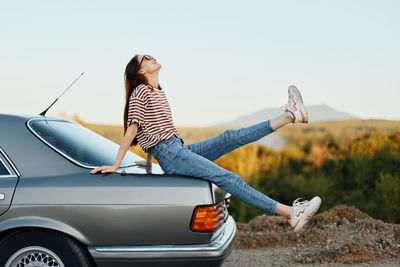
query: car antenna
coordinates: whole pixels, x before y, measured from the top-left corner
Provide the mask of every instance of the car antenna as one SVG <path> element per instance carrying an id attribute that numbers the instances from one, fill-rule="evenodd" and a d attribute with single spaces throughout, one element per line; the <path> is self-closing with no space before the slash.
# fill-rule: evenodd
<path id="1" fill-rule="evenodd" d="M 58 98 L 45 110 L 41 113 L 38 115 L 44 116 L 45 116 L 45 115 L 47 112 L 58 99 L 73 85 L 84 73 L 83 71 L 74 81 L 70 84 Z"/>

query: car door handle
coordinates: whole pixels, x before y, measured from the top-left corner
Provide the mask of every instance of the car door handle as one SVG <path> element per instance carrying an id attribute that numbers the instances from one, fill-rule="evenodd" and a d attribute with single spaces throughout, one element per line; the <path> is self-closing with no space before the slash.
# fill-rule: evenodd
<path id="1" fill-rule="evenodd" d="M 4 200 L 5 196 L 3 193 L 0 193 L 0 200 Z"/>

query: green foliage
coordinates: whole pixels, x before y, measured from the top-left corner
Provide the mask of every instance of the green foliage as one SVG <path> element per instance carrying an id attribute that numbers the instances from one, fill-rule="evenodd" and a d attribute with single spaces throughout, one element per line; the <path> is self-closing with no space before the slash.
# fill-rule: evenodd
<path id="1" fill-rule="evenodd" d="M 275 164 L 253 176 L 249 184 L 263 193 L 282 203 L 290 205 L 296 197 L 308 199 L 316 195 L 322 196 L 323 204 L 320 211 L 326 210 L 336 205 L 342 204 L 353 205 L 374 217 L 393 223 L 400 223 L 400 135 L 397 131 L 390 135 L 385 135 L 381 133 L 365 134 L 348 143 L 346 147 L 331 146 L 328 150 L 314 149 L 316 143 L 310 142 L 303 147 L 302 154 L 295 149 L 291 148 L 274 153 L 268 152 L 269 157 L 274 157 Z M 231 212 L 235 219 L 241 222 L 246 222 L 253 217 L 260 214 L 260 210 L 233 199 L 231 207 Z M 325 161 L 321 161 L 321 157 L 325 157 Z M 309 156 L 314 152 L 315 156 Z"/>
<path id="2" fill-rule="evenodd" d="M 394 175 L 387 173 L 380 172 L 380 177 L 378 181 L 376 181 L 376 190 L 374 198 L 376 202 L 374 206 L 373 204 L 371 207 L 376 217 L 385 218 L 385 221 L 393 223 L 399 223 L 400 205 L 400 180 L 399 175 Z"/>

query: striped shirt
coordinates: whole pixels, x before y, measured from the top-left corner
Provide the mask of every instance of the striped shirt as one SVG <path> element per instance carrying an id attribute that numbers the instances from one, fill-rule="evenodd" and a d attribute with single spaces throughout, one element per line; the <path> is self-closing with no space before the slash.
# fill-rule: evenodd
<path id="1" fill-rule="evenodd" d="M 156 89 L 148 85 L 139 84 L 132 93 L 129 99 L 129 103 L 127 127 L 134 122 L 138 122 L 138 130 L 136 138 L 143 151 L 147 153 L 149 148 L 155 145 L 160 141 L 171 137 L 175 135 L 179 137 L 178 133 L 173 123 L 172 115 L 170 109 L 165 93 L 162 89 Z"/>

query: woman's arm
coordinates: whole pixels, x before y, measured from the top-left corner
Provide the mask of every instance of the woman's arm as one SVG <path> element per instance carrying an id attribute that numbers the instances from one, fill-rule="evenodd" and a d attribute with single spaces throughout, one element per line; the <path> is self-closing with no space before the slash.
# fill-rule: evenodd
<path id="1" fill-rule="evenodd" d="M 94 169 L 90 171 L 91 174 L 95 174 L 96 172 L 100 171 L 103 173 L 111 172 L 115 172 L 119 167 L 125 155 L 131 144 L 137 133 L 138 128 L 138 124 L 135 122 L 129 126 L 121 143 L 120 147 L 118 151 L 117 157 L 113 165 L 111 166 L 102 166 Z"/>
<path id="2" fill-rule="evenodd" d="M 153 157 L 151 153 L 149 152 L 147 155 L 147 166 L 150 166 L 148 167 L 152 166 Z"/>

